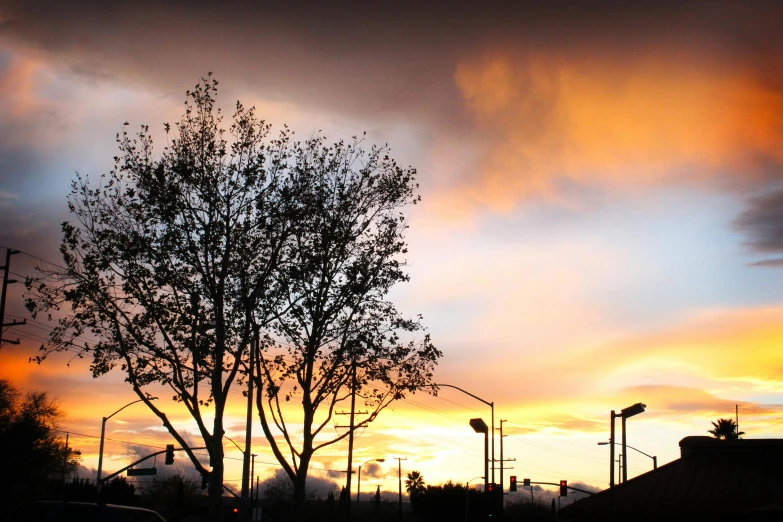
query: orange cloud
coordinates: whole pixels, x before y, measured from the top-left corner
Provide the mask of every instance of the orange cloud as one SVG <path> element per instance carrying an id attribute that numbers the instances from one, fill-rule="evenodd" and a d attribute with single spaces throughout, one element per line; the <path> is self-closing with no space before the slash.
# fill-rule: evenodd
<path id="1" fill-rule="evenodd" d="M 485 139 L 479 179 L 464 192 L 476 202 L 502 210 L 510 209 L 518 199 L 529 196 L 560 197 L 558 186 L 564 182 L 582 184 L 646 184 L 672 181 L 690 181 L 708 177 L 726 169 L 743 171 L 743 176 L 757 176 L 752 167 L 759 158 L 783 162 L 783 95 L 752 72 L 712 61 L 655 53 L 644 54 L 632 63 L 571 55 L 568 59 L 543 53 L 524 58 L 498 53 L 459 62 L 454 77 L 468 111 L 475 118 Z"/>
<path id="2" fill-rule="evenodd" d="M 749 387 L 758 392 L 782 392 L 780 376 L 783 371 L 783 356 L 779 350 L 783 339 L 783 308 L 760 308 L 756 309 L 712 311 L 693 317 L 671 330 L 644 338 L 630 339 L 609 347 L 595 351 L 589 359 L 616 373 L 624 373 L 630 376 L 651 375 L 668 368 L 669 372 L 702 377 L 722 383 L 724 387 L 731 388 L 735 382 L 738 386 Z"/>

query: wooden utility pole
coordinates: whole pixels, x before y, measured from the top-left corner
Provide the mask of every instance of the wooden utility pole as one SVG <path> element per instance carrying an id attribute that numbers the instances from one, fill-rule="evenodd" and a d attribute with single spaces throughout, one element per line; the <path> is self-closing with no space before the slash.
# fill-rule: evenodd
<path id="1" fill-rule="evenodd" d="M 349 428 L 349 442 L 348 461 L 346 485 L 346 491 L 347 499 L 345 514 L 345 521 L 350 522 L 351 500 L 350 498 L 352 473 L 352 463 L 355 421 L 355 409 L 356 387 L 356 361 L 355 356 L 352 361 L 351 400 L 351 406 Z"/>
<path id="2" fill-rule="evenodd" d="M 4 342 L 16 345 L 20 343 L 19 339 L 16 340 L 2 339 L 3 328 L 27 324 L 25 318 L 20 322 L 14 320 L 9 323 L 4 322 L 6 302 L 7 288 L 9 284 L 15 283 L 18 281 L 9 279 L 10 262 L 11 256 L 20 253 L 20 251 L 7 248 L 5 265 L 0 267 L 4 272 L 2 285 L 2 289 L 0 292 L 0 348 Z"/>
<path id="3" fill-rule="evenodd" d="M 402 522 L 402 492 L 401 469 L 401 461 L 408 458 L 394 457 L 398 462 L 398 485 L 399 489 L 398 502 L 398 522 Z"/>
<path id="4" fill-rule="evenodd" d="M 252 474 L 250 463 L 252 444 L 253 398 L 254 400 L 253 389 L 254 356 L 259 340 L 259 334 L 258 329 L 254 329 L 250 342 L 247 401 L 246 424 L 245 447 L 243 455 L 243 469 L 242 484 L 240 504 L 240 515 L 239 519 L 243 521 L 250 521 L 251 517 L 251 512 L 250 491 L 252 487 Z"/>

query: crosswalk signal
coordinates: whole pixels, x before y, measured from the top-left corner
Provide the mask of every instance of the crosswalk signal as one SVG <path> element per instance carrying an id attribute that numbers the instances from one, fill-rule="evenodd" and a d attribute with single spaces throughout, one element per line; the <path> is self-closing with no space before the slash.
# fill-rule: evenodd
<path id="1" fill-rule="evenodd" d="M 174 462 L 174 445 L 169 443 L 166 447 L 165 461 L 165 465 L 172 465 Z"/>
<path id="2" fill-rule="evenodd" d="M 562 497 L 567 497 L 567 481 L 565 480 L 561 480 L 560 483 L 560 489 L 559 496 Z"/>
<path id="3" fill-rule="evenodd" d="M 517 487 L 516 476 L 510 476 L 510 484 L 509 491 L 511 492 L 515 492 L 517 491 Z"/>

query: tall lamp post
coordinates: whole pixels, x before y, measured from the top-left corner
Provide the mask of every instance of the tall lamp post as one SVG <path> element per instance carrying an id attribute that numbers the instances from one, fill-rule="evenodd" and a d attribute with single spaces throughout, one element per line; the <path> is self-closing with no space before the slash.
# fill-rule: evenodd
<path id="1" fill-rule="evenodd" d="M 484 433 L 484 491 L 487 491 L 488 467 L 488 436 L 489 428 L 485 422 L 480 418 L 470 419 L 469 423 L 476 433 Z"/>
<path id="2" fill-rule="evenodd" d="M 360 497 L 361 475 L 361 471 L 362 467 L 368 463 L 373 462 L 378 462 L 382 463 L 385 462 L 385 458 L 380 458 L 376 459 L 371 459 L 362 463 L 359 467 L 358 471 L 357 492 L 357 521 L 360 517 Z"/>
<path id="3" fill-rule="evenodd" d="M 107 420 L 115 415 L 127 407 L 139 402 L 141 402 L 145 399 L 140 399 L 133 401 L 120 408 L 110 415 L 102 418 L 102 424 L 100 442 L 97 476 L 96 484 L 100 486 L 102 481 L 101 477 L 102 471 L 102 465 L 104 445 L 105 427 Z M 146 400 L 157 400 L 157 397 L 151 397 Z"/>
<path id="4" fill-rule="evenodd" d="M 495 438 L 494 433 L 495 429 L 494 420 L 494 402 L 487 401 L 463 389 L 453 385 L 440 383 L 429 385 L 432 387 L 447 387 L 455 389 L 491 407 L 491 413 L 492 453 L 492 474 L 491 476 L 493 484 L 495 482 L 494 469 L 495 471 L 494 448 L 494 440 Z M 487 481 L 488 476 L 485 470 L 485 486 Z M 488 453 L 484 456 L 488 459 Z"/>
<path id="5" fill-rule="evenodd" d="M 657 456 L 653 456 L 646 453 L 636 448 L 626 444 L 626 448 L 634 450 L 643 455 L 653 460 L 653 470 L 657 469 Z M 597 445 L 609 445 L 610 443 L 605 441 L 603 442 L 598 442 Z M 615 445 L 617 444 L 616 442 Z"/>
<path id="6" fill-rule="evenodd" d="M 615 435 L 615 418 L 620 417 L 622 422 L 622 453 L 623 483 L 627 478 L 626 419 L 644 412 L 647 406 L 642 403 L 637 403 L 624 409 L 618 414 L 613 410 L 611 412 L 610 422 L 611 426 L 610 431 L 610 490 L 614 485 L 614 457 Z"/>

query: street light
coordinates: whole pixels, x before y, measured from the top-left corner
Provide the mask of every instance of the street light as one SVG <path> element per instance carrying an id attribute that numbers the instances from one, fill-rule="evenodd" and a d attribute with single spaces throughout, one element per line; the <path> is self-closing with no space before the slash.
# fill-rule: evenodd
<path id="1" fill-rule="evenodd" d="M 622 432 L 623 462 L 622 461 L 623 472 L 622 482 L 626 482 L 627 478 L 627 470 L 626 431 L 626 419 L 644 412 L 646 407 L 643 403 L 638 403 L 623 409 L 619 415 L 613 410 L 611 411 L 610 422 L 611 425 L 610 432 L 610 489 L 614 487 L 614 465 L 615 426 L 614 419 L 620 417 L 622 421 Z M 613 498 L 609 501 L 613 504 Z"/>
<path id="2" fill-rule="evenodd" d="M 652 456 L 636 448 L 629 445 L 626 445 L 627 448 L 634 450 L 643 455 L 653 460 L 653 463 L 654 469 L 657 469 L 657 456 Z M 603 442 L 598 442 L 597 445 L 609 445 L 610 443 L 605 441 Z M 617 444 L 616 442 L 615 445 Z"/>
<path id="3" fill-rule="evenodd" d="M 469 480 L 466 484 L 466 489 L 465 518 L 465 522 L 469 522 L 469 486 L 471 481 L 478 479 L 485 479 L 484 475 L 483 477 L 475 477 Z"/>
<path id="4" fill-rule="evenodd" d="M 492 449 L 492 481 L 494 484 L 495 479 L 494 475 L 495 465 L 494 455 L 495 456 L 494 446 L 495 434 L 494 436 L 495 427 L 494 418 L 495 420 L 494 411 L 494 401 L 491 402 L 481 398 L 459 387 L 449 384 L 438 383 L 429 385 L 431 387 L 447 387 L 455 389 L 487 405 L 491 407 L 491 417 Z M 485 470 L 485 486 L 488 476 Z M 488 459 L 488 452 L 484 457 Z"/>
<path id="5" fill-rule="evenodd" d="M 485 478 L 484 490 L 487 491 L 488 465 L 488 435 L 489 429 L 486 423 L 480 418 L 473 418 L 475 419 L 470 419 L 469 423 L 476 433 L 482 433 L 485 435 L 484 440 L 484 480 Z"/>
<path id="6" fill-rule="evenodd" d="M 117 410 L 109 416 L 102 418 L 102 424 L 100 441 L 99 456 L 97 475 L 97 479 L 96 483 L 99 487 L 101 485 L 102 463 L 103 457 L 104 441 L 105 429 L 106 421 L 127 407 L 136 403 L 143 401 L 145 399 L 139 399 L 129 403 Z M 156 397 L 150 397 L 145 400 L 151 401 L 159 399 Z"/>
<path id="7" fill-rule="evenodd" d="M 357 521 L 360 517 L 360 496 L 361 474 L 361 470 L 363 466 L 370 462 L 378 462 L 382 463 L 385 462 L 385 458 L 379 458 L 377 459 L 371 459 L 362 463 L 359 467 L 358 471 L 357 492 Z"/>

